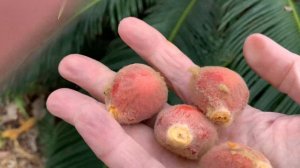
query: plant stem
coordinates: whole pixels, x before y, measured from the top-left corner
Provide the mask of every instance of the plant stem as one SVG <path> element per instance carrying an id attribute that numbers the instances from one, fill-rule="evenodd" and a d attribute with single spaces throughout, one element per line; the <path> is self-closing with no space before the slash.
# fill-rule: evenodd
<path id="1" fill-rule="evenodd" d="M 297 12 L 297 10 L 293 1 L 294 0 L 288 0 L 288 3 L 291 8 L 292 8 L 292 12 L 295 20 L 296 22 L 296 24 L 298 28 L 298 29 L 300 33 L 300 20 L 299 16 Z"/>
<path id="2" fill-rule="evenodd" d="M 191 0 L 187 7 L 183 12 L 176 24 L 174 28 L 170 34 L 170 35 L 168 39 L 169 41 L 173 41 L 175 38 L 180 28 L 188 15 L 194 6 L 197 1 L 198 0 Z"/>

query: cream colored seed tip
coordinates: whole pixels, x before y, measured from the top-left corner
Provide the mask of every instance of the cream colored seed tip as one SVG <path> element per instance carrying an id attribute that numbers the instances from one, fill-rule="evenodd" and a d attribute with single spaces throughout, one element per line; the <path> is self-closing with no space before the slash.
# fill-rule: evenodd
<path id="1" fill-rule="evenodd" d="M 228 94 L 229 92 L 230 94 L 229 88 L 224 84 L 219 84 L 218 89 L 223 92 Z"/>
<path id="2" fill-rule="evenodd" d="M 117 108 L 113 105 L 109 105 L 108 107 L 108 111 L 112 117 L 115 117 L 113 118 L 117 119 L 119 115 L 119 112 Z"/>
<path id="3" fill-rule="evenodd" d="M 188 126 L 184 124 L 175 124 L 171 126 L 170 126 L 167 131 L 167 143 L 175 147 L 182 148 L 186 147 L 187 146 L 192 142 L 193 138 L 193 137 Z"/>
<path id="4" fill-rule="evenodd" d="M 227 145 L 229 148 L 230 149 L 238 149 L 239 148 L 239 144 L 229 141 L 228 140 Z"/>
<path id="5" fill-rule="evenodd" d="M 196 77 L 197 76 L 199 75 L 201 68 L 198 66 L 193 66 L 188 69 L 188 70 L 192 75 Z"/>
<path id="6" fill-rule="evenodd" d="M 229 141 L 227 143 L 227 147 L 231 150 L 231 154 L 236 155 L 234 154 L 239 154 L 247 158 L 252 161 L 253 165 L 254 163 L 254 168 L 272 168 L 272 167 L 268 160 L 262 160 L 262 158 L 258 157 L 255 153 L 248 150 L 242 148 L 239 144 Z"/>
<path id="7" fill-rule="evenodd" d="M 221 109 L 212 110 L 208 110 L 207 114 L 206 115 L 210 120 L 217 124 L 226 126 L 231 124 L 232 122 L 232 116 L 229 110 L 226 109 L 228 108 L 219 108 Z"/>

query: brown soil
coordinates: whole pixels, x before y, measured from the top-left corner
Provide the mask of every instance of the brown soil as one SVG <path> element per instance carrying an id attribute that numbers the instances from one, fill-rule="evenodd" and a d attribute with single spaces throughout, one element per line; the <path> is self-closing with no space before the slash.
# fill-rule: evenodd
<path id="1" fill-rule="evenodd" d="M 40 147 L 38 141 L 38 137 L 39 133 L 37 128 L 35 122 L 29 126 L 24 128 L 20 134 L 19 133 L 16 139 L 5 137 L 2 133 L 8 130 L 17 130 L 21 128 L 24 123 L 30 119 L 37 121 L 42 118 L 45 113 L 45 100 L 44 96 L 38 96 L 40 97 L 30 98 L 28 97 L 17 100 L 9 101 L 5 103 L 0 104 L 0 168 L 43 168 L 45 160 L 41 152 Z M 22 102 L 20 106 L 20 104 L 20 100 Z"/>

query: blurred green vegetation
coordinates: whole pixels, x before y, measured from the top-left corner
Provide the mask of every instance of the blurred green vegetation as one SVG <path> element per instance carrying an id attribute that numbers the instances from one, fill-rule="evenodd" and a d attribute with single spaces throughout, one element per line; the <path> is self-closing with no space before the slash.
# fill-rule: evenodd
<path id="1" fill-rule="evenodd" d="M 49 92 L 54 89 L 67 86 L 76 90 L 81 90 L 77 86 L 64 80 L 58 75 L 57 68 L 59 61 L 68 54 L 75 53 L 83 54 L 102 62 L 115 71 L 127 64 L 144 61 L 119 39 L 117 32 L 118 23 L 123 17 L 134 16 L 144 20 L 157 29 L 169 40 L 180 49 L 198 65 L 217 65 L 229 67 L 241 74 L 246 81 L 251 91 L 250 104 L 264 111 L 274 111 L 289 114 L 300 114 L 300 107 L 284 94 L 280 93 L 254 73 L 247 65 L 242 54 L 242 48 L 245 38 L 252 33 L 263 33 L 293 52 L 300 53 L 300 25 L 299 16 L 300 2 L 291 0 L 224 0 L 188 0 L 184 1 L 168 0 L 89 0 L 63 28 L 48 39 L 48 43 L 29 58 L 26 67 L 21 67 L 19 72 L 6 83 L 2 98 L 10 98 L 30 93 Z M 41 143 L 45 145 L 43 150 L 47 158 L 47 168 L 63 168 L 76 167 L 93 168 L 104 166 L 89 149 L 73 127 L 61 121 L 48 114 L 39 125 L 41 132 Z M 181 101 L 172 92 L 169 97 L 169 103 L 175 104 Z"/>

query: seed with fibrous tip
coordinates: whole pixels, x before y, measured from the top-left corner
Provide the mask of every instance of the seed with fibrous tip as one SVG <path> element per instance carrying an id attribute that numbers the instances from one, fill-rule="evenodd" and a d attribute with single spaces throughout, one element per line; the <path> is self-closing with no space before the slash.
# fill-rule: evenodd
<path id="1" fill-rule="evenodd" d="M 214 147 L 204 155 L 201 159 L 199 163 L 199 168 L 272 168 L 272 166 L 267 158 L 261 153 L 245 145 L 240 144 L 228 141 L 228 142 L 220 144 L 220 145 Z"/>
<path id="2" fill-rule="evenodd" d="M 216 143 L 217 139 L 218 139 L 217 132 L 213 124 L 195 107 L 188 105 L 181 104 L 183 105 L 176 105 L 163 110 L 158 114 L 154 128 L 154 133 L 156 138 L 159 143 L 167 149 L 176 154 L 189 159 L 199 159 L 201 156 L 203 154 Z"/>
<path id="3" fill-rule="evenodd" d="M 244 109 L 248 102 L 249 96 L 249 90 L 245 82 L 241 76 L 235 72 L 227 68 L 223 67 L 211 66 L 205 67 L 194 67 L 190 69 L 193 74 L 190 84 L 191 102 L 204 112 L 205 115 L 213 122 L 219 125 L 226 126 L 230 125 L 235 117 Z"/>
<path id="4" fill-rule="evenodd" d="M 146 65 L 142 64 L 131 64 L 124 67 L 116 74 L 111 86 L 105 91 L 105 101 L 107 109 L 118 122 L 122 124 L 132 124 L 137 123 L 150 118 L 155 114 L 159 112 L 167 101 L 167 96 L 168 90 L 165 82 L 162 76 L 157 72 L 150 67 Z"/>

